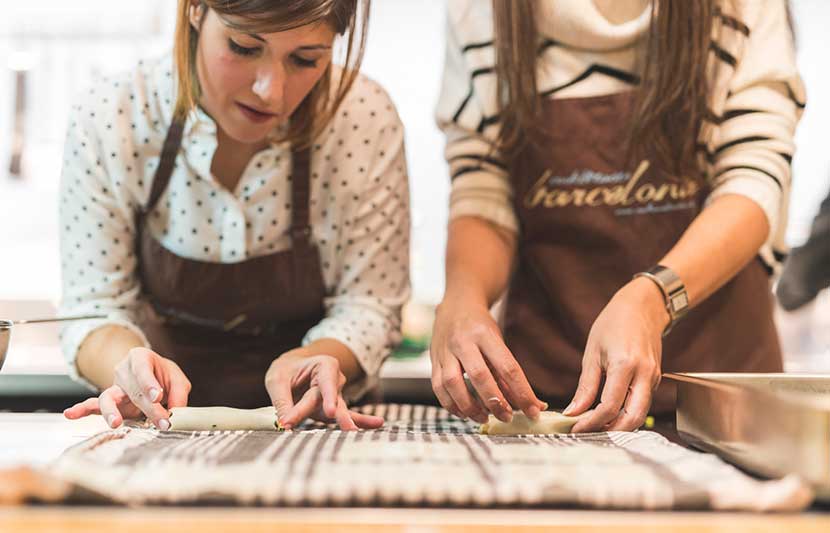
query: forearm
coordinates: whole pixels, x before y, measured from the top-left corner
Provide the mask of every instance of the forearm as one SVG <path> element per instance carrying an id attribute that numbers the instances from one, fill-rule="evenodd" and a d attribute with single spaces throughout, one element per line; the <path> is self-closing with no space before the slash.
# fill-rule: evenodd
<path id="1" fill-rule="evenodd" d="M 459 300 L 478 302 L 487 307 L 491 306 L 503 293 L 508 285 L 516 243 L 516 238 L 514 234 L 482 219 L 464 216 L 453 220 L 449 226 L 446 265 L 446 287 L 444 301 Z"/>
<path id="2" fill-rule="evenodd" d="M 364 376 L 365 374 L 356 356 L 346 345 L 339 341 L 331 338 L 323 338 L 314 341 L 304 346 L 296 348 L 284 353 L 281 357 L 309 357 L 317 355 L 326 355 L 331 356 L 337 359 L 339 363 L 341 372 L 345 375 L 348 383 Z"/>
<path id="3" fill-rule="evenodd" d="M 717 199 L 699 214 L 678 242 L 660 262 L 674 271 L 685 284 L 691 307 L 696 306 L 725 284 L 755 257 L 769 234 L 769 226 L 763 210 L 752 200 L 738 195 L 726 195 Z"/>
<path id="4" fill-rule="evenodd" d="M 133 332 L 121 326 L 112 325 L 103 327 L 92 332 L 80 346 L 77 356 L 77 366 L 81 376 L 102 390 L 111 386 L 114 381 L 115 366 L 125 357 L 132 348 L 145 346 L 141 338 Z"/>

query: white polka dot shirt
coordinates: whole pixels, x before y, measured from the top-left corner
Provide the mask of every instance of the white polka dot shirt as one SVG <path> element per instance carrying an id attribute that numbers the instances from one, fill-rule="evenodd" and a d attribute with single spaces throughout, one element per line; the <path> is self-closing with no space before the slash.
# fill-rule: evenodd
<path id="1" fill-rule="evenodd" d="M 319 249 L 326 292 L 326 317 L 305 335 L 303 345 L 325 337 L 338 340 L 353 351 L 368 376 L 375 376 L 392 346 L 400 341 L 400 310 L 409 295 L 409 223 L 408 186 L 402 124 L 387 93 L 373 81 L 359 77 L 332 122 L 312 147 L 310 197 L 312 236 Z M 81 96 L 70 117 L 60 189 L 60 223 L 63 294 L 61 314 L 104 313 L 109 318 L 72 324 L 63 329 L 62 345 L 74 377 L 81 381 L 74 361 L 80 344 L 91 331 L 108 324 L 123 324 L 147 342 L 134 319 L 148 308 L 137 275 L 134 215 L 146 203 L 175 102 L 175 77 L 170 56 L 142 64 L 127 74 L 98 81 Z M 253 156 L 234 191 L 229 191 L 211 176 L 210 166 L 217 145 L 216 124 L 203 111 L 195 111 L 186 122 L 182 146 L 168 187 L 147 223 L 151 233 L 167 250 L 191 259 L 230 263 L 290 249 L 291 189 L 287 178 L 291 170 L 291 149 L 287 143 L 272 146 Z"/>

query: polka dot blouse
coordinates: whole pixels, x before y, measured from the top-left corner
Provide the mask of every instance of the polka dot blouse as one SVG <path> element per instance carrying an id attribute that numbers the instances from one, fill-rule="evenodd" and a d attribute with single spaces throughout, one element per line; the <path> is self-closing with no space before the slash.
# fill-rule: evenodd
<path id="1" fill-rule="evenodd" d="M 400 340 L 400 308 L 409 295 L 409 219 L 408 188 L 402 125 L 388 95 L 375 83 L 360 76 L 330 125 L 312 147 L 310 197 L 312 236 L 319 249 L 327 296 L 325 300 L 326 317 L 305 335 L 303 345 L 322 338 L 334 338 L 352 349 L 368 376 L 375 376 L 390 347 Z M 83 94 L 70 116 L 60 191 L 60 227 L 63 282 L 62 314 L 105 313 L 108 319 L 73 324 L 63 329 L 62 345 L 74 377 L 80 381 L 74 361 L 79 345 L 90 332 L 107 324 L 121 324 L 146 339 L 134 322 L 136 314 L 147 310 L 136 268 L 134 214 L 146 203 L 175 102 L 175 77 L 170 57 L 143 63 L 126 75 L 101 80 Z M 231 263 L 288 249 L 291 214 L 291 147 L 286 143 L 272 146 L 253 156 L 234 191 L 227 190 L 211 174 L 210 167 L 217 144 L 216 125 L 203 111 L 194 111 L 186 122 L 182 146 L 168 187 L 147 223 L 151 233 L 163 246 L 178 255 L 197 260 Z"/>

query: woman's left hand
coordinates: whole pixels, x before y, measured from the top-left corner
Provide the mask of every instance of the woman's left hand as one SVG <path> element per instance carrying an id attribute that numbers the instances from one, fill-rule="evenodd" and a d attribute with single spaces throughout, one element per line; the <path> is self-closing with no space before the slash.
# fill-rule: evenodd
<path id="1" fill-rule="evenodd" d="M 642 426 L 650 407 L 653 391 L 660 382 L 661 372 L 662 333 L 670 321 L 660 289 L 647 278 L 637 278 L 626 285 L 616 293 L 597 318 L 590 331 L 582 362 L 582 372 L 573 401 L 562 413 L 573 416 L 581 414 L 588 410 L 594 402 L 599 391 L 602 376 L 605 375 L 605 383 L 597 407 L 574 426 L 573 432 L 608 431 L 630 431 Z"/>
<path id="2" fill-rule="evenodd" d="M 341 369 L 337 358 L 325 355 L 308 356 L 289 352 L 276 359 L 270 366 L 265 378 L 266 389 L 277 411 L 279 423 L 284 429 L 291 429 L 305 419 L 310 418 L 327 423 L 336 422 L 342 430 L 373 429 L 381 427 L 384 421 L 381 417 L 367 415 L 349 410 L 342 396 L 342 389 L 346 382 L 346 378 Z"/>

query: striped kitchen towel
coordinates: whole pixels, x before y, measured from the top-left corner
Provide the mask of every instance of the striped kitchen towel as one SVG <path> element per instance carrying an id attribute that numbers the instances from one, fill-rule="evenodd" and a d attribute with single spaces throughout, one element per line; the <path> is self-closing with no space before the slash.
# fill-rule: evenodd
<path id="1" fill-rule="evenodd" d="M 50 473 L 73 484 L 81 494 L 98 494 L 108 501 L 126 504 L 204 504 L 302 506 L 578 507 L 620 509 L 699 509 L 787 511 L 805 508 L 813 498 L 810 489 L 796 477 L 765 481 L 752 478 L 713 455 L 696 452 L 673 444 L 658 434 L 649 431 L 539 436 L 479 436 L 476 424 L 463 421 L 436 407 L 388 404 L 363 407 L 362 411 L 387 417 L 383 429 L 348 433 L 313 423 L 288 432 L 244 431 L 165 432 L 134 426 L 103 432 L 67 450 L 49 469 Z"/>

